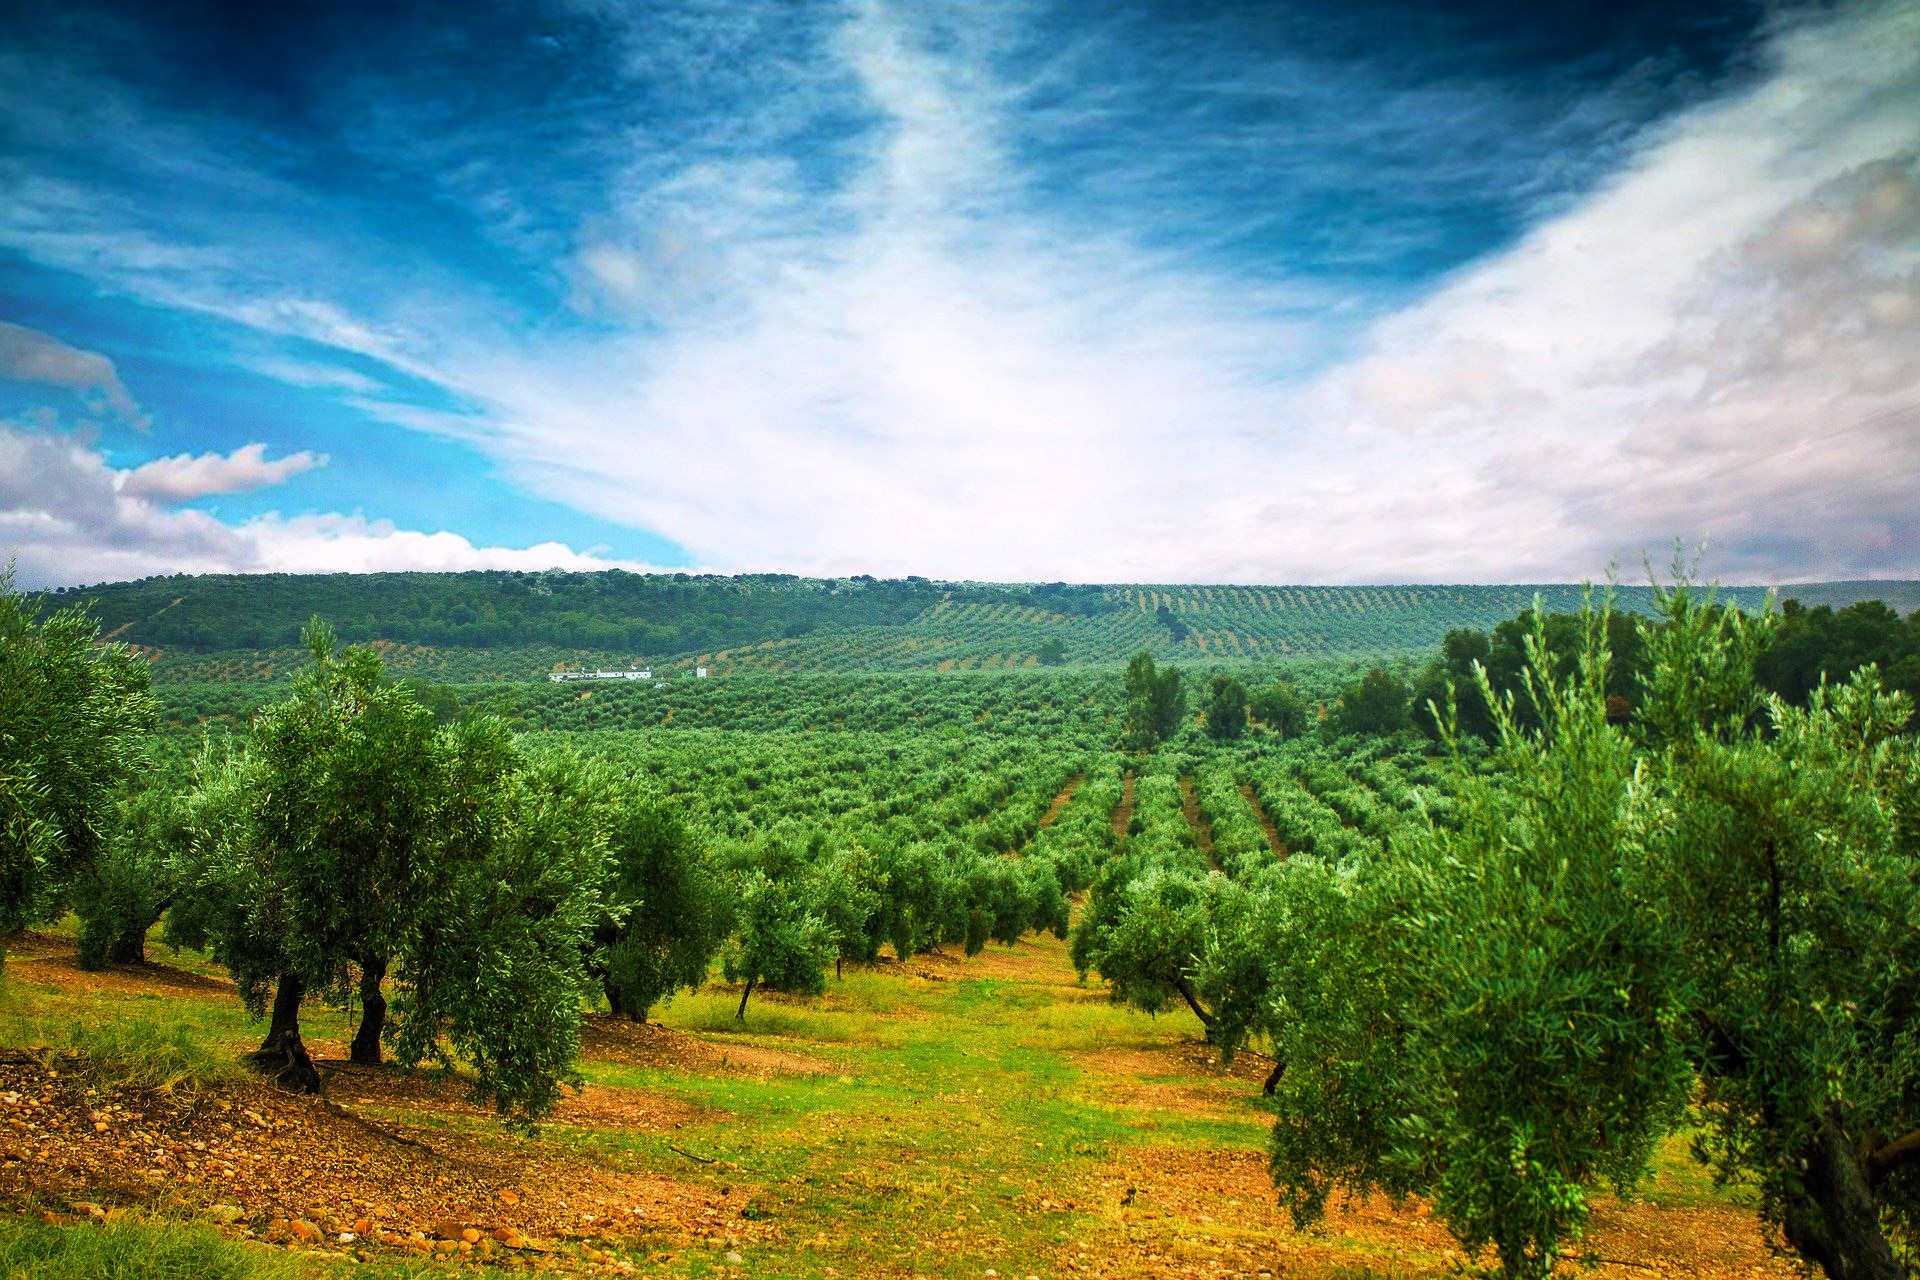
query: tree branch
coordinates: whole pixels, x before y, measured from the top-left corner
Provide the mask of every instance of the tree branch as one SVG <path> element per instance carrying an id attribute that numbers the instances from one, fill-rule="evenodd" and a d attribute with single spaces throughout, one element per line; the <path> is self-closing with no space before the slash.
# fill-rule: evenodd
<path id="1" fill-rule="evenodd" d="M 1920 1129 L 1916 1129 L 1877 1148 L 1866 1156 L 1866 1172 L 1869 1185 L 1876 1186 L 1891 1173 L 1920 1158 Z"/>
<path id="2" fill-rule="evenodd" d="M 1215 1017 L 1204 1009 L 1198 1002 L 1185 977 L 1179 977 L 1174 980 L 1175 988 L 1183 998 L 1190 1008 L 1204 1025 L 1210 1027 L 1215 1024 Z"/>

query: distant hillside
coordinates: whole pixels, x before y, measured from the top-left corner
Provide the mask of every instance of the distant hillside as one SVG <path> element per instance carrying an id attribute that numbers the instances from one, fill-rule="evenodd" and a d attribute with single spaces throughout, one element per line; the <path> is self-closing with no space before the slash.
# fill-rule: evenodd
<path id="1" fill-rule="evenodd" d="M 921 579 L 810 579 L 781 575 L 638 575 L 522 573 L 175 576 L 54 593 L 53 600 L 91 599 L 109 635 L 147 649 L 163 681 L 254 681 L 278 679 L 300 661 L 299 630 L 314 613 L 330 620 L 344 641 L 377 643 L 394 671 L 449 682 L 524 680 L 569 667 L 646 665 L 670 671 L 704 665 L 716 673 L 976 670 L 1033 667 L 1050 658 L 1070 665 L 1114 663 L 1144 647 L 1170 659 L 1269 663 L 1350 660 L 1409 655 L 1433 648 L 1451 627 L 1488 628 L 1541 598 L 1550 611 L 1577 609 L 1583 588 L 1566 584 L 1475 586 L 1274 587 L 945 583 Z M 1879 597 L 1904 614 L 1920 607 L 1920 581 L 1802 584 L 1783 591 L 1812 606 Z M 1651 601 L 1647 587 L 1621 588 L 1620 606 L 1644 611 Z M 1729 596 L 1757 604 L 1761 588 L 1732 588 Z"/>

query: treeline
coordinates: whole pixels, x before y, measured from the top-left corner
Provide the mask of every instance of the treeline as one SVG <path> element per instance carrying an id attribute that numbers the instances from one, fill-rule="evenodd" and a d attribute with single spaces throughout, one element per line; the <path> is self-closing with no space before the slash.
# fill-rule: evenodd
<path id="1" fill-rule="evenodd" d="M 1538 632 L 1555 677 L 1566 678 L 1576 669 L 1583 646 L 1585 623 L 1580 612 L 1536 612 L 1528 609 L 1486 631 L 1458 627 L 1445 633 L 1440 652 L 1407 681 L 1389 667 L 1374 667 L 1321 706 L 1319 722 L 1327 736 L 1390 734 L 1412 729 L 1438 742 L 1448 710 L 1454 714 L 1453 731 L 1484 745 L 1496 735 L 1496 717 L 1490 700 L 1510 702 L 1521 724 L 1536 729 L 1540 722 L 1527 686 L 1532 663 L 1529 647 Z M 1821 684 L 1838 685 L 1864 667 L 1874 667 L 1883 686 L 1920 702 L 1920 609 L 1904 619 L 1881 600 L 1863 600 L 1836 610 L 1824 604 L 1809 608 L 1792 598 L 1782 602 L 1765 648 L 1753 660 L 1755 687 L 1802 708 Z M 1610 660 L 1606 687 L 1609 715 L 1622 722 L 1636 715 L 1650 668 L 1644 617 L 1610 611 L 1605 614 Z M 1220 703 L 1234 691 L 1216 686 L 1214 712 L 1230 725 L 1235 719 Z"/>
<path id="2" fill-rule="evenodd" d="M 934 582 L 924 579 L 810 579 L 778 574 L 746 575 L 634 574 L 613 570 L 593 573 L 481 571 L 464 573 L 182 575 L 54 593 L 88 598 L 108 633 L 130 643 L 198 651 L 294 648 L 309 617 L 326 616 L 344 642 L 384 641 L 465 649 L 534 644 L 655 656 L 703 651 L 775 638 L 797 638 L 824 629 L 902 626 L 943 600 L 1040 606 L 1081 613 L 1106 607 L 1100 589 L 1058 585 L 1016 589 Z"/>

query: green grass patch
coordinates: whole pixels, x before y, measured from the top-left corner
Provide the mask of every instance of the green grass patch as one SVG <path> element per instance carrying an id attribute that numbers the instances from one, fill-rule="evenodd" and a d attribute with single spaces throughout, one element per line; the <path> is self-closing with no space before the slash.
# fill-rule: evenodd
<path id="1" fill-rule="evenodd" d="M 95 1225 L 61 1226 L 17 1219 L 0 1219 L 0 1276 L 8 1280 L 294 1280 L 320 1274 L 284 1253 L 227 1239 L 214 1230 L 201 1225 L 128 1220 Z"/>
<path id="2" fill-rule="evenodd" d="M 899 1040 L 899 1029 L 889 1025 L 889 1015 L 851 1007 L 833 1008 L 822 1002 L 789 1002 L 756 993 L 748 1003 L 744 1020 L 735 1020 L 740 998 L 737 992 L 707 989 L 690 995 L 682 995 L 659 1011 L 656 1020 L 677 1030 L 708 1035 L 772 1036 L 830 1044 L 886 1044 Z"/>

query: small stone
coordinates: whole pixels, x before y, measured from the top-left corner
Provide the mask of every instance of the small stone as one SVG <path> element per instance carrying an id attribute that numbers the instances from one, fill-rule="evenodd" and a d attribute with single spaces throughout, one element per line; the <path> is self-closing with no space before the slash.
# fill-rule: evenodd
<path id="1" fill-rule="evenodd" d="M 321 1238 L 321 1233 L 315 1225 L 303 1219 L 294 1219 L 288 1225 L 289 1229 L 300 1241 L 309 1243 L 316 1242 Z"/>
<path id="2" fill-rule="evenodd" d="M 743 1256 L 736 1251 L 730 1251 L 725 1254 L 725 1261 L 731 1264 L 740 1264 L 744 1262 Z"/>
<path id="3" fill-rule="evenodd" d="M 206 1217 L 222 1225 L 229 1225 L 238 1220 L 244 1214 L 238 1205 L 224 1203 L 210 1205 L 204 1212 Z"/>
<path id="4" fill-rule="evenodd" d="M 459 1237 L 466 1243 L 470 1244 L 477 1243 L 481 1238 L 481 1234 L 476 1228 L 468 1227 L 462 1230 Z"/>

